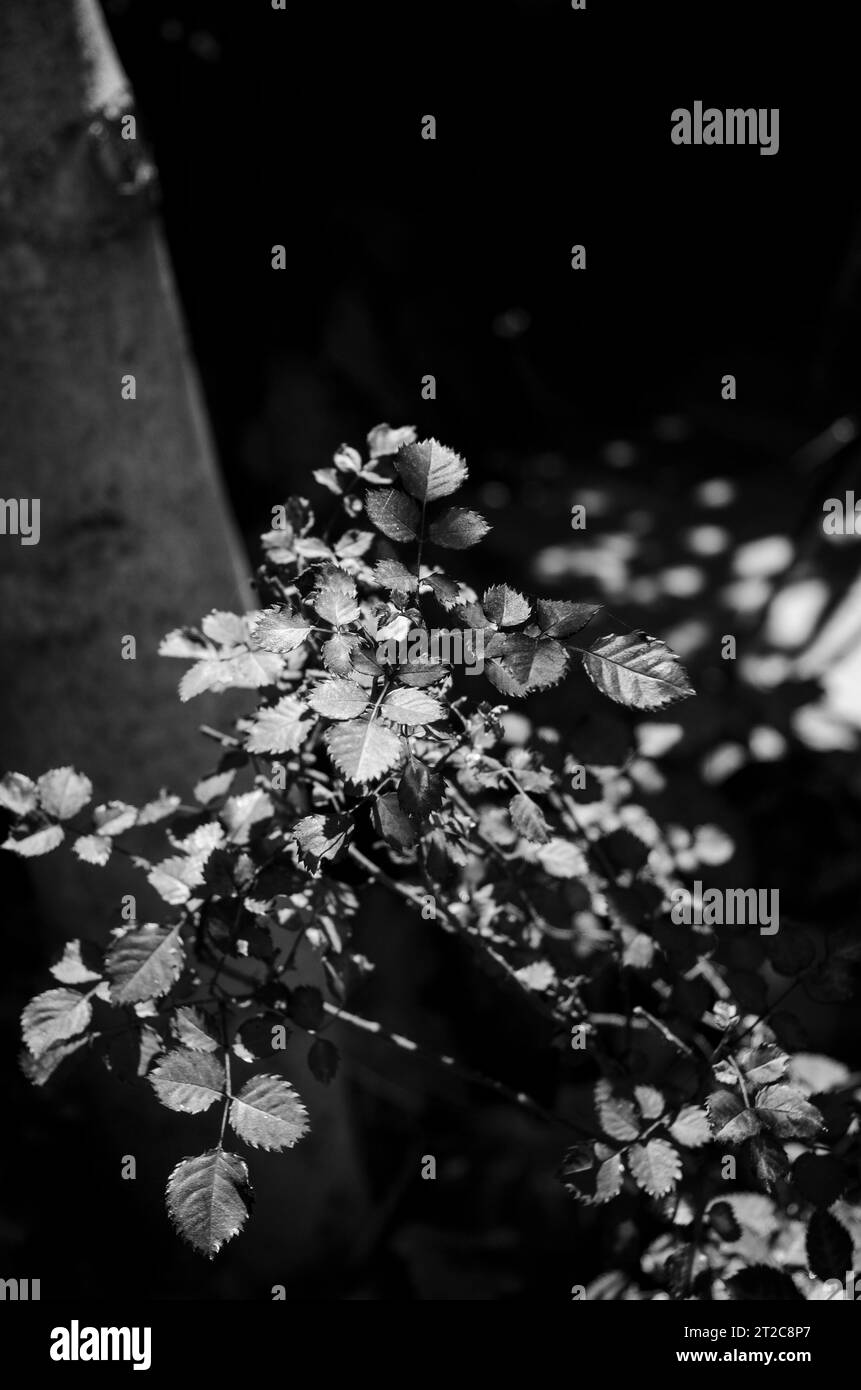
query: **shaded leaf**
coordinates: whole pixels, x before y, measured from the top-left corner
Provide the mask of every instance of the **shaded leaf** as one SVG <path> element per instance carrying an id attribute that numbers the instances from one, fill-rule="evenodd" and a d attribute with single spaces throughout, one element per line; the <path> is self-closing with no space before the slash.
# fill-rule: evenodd
<path id="1" fill-rule="evenodd" d="M 497 626 L 502 628 L 514 626 L 527 620 L 531 613 L 531 604 L 523 595 L 503 584 L 490 587 L 485 592 L 482 599 L 482 606 L 486 614 Z"/>
<path id="2" fill-rule="evenodd" d="M 394 465 L 407 492 L 422 502 L 431 502 L 455 492 L 469 475 L 466 464 L 458 455 L 434 439 L 428 439 L 414 443 L 409 443 L 400 448 L 394 460 Z"/>
<path id="3" fill-rule="evenodd" d="M 377 798 L 373 808 L 374 823 L 381 836 L 392 846 L 399 849 L 409 848 L 416 842 L 417 836 L 411 821 L 401 807 L 397 792 L 392 791 L 384 794 Z"/>
<path id="4" fill-rule="evenodd" d="M 813 1138 L 822 1126 L 822 1117 L 819 1111 L 807 1100 L 802 1092 L 788 1085 L 770 1085 L 760 1091 L 755 1100 L 756 1111 L 762 1123 L 766 1126 L 779 1138 Z"/>
<path id="5" fill-rule="evenodd" d="M 710 1224 L 723 1241 L 734 1242 L 741 1239 L 742 1233 L 741 1227 L 729 1203 L 725 1201 L 716 1201 L 708 1209 L 707 1216 Z"/>
<path id="6" fill-rule="evenodd" d="M 806 1237 L 806 1251 L 809 1270 L 818 1278 L 824 1280 L 835 1278 L 843 1280 L 847 1272 L 853 1270 L 853 1240 L 849 1232 L 836 1217 L 826 1210 L 821 1209 L 814 1212 L 808 1225 Z"/>
<path id="7" fill-rule="evenodd" d="M 2 848 L 17 854 L 22 857 L 35 857 L 51 851 L 59 846 L 65 840 L 65 833 L 62 827 L 58 825 L 50 825 L 17 839 L 10 836 L 2 843 Z"/>
<path id="8" fill-rule="evenodd" d="M 706 1102 L 711 1128 L 715 1139 L 737 1145 L 758 1132 L 760 1128 L 760 1121 L 754 1111 L 746 1106 L 737 1094 L 726 1089 L 721 1089 L 708 1096 Z"/>
<path id="9" fill-rule="evenodd" d="M 417 539 L 421 515 L 419 507 L 413 499 L 397 488 L 392 487 L 365 492 L 365 506 L 368 517 L 383 534 L 395 541 L 405 542 Z"/>
<path id="10" fill-rule="evenodd" d="M 326 1038 L 317 1038 L 313 1042 L 308 1054 L 308 1065 L 315 1078 L 323 1084 L 329 1084 L 335 1077 L 339 1062 L 339 1055 L 337 1047 Z"/>
<path id="11" fill-rule="evenodd" d="M 844 1164 L 836 1157 L 826 1154 L 805 1153 L 799 1155 L 792 1166 L 792 1181 L 799 1194 L 807 1201 L 816 1206 L 829 1207 L 843 1194 L 849 1184 L 849 1174 Z"/>
<path id="12" fill-rule="evenodd" d="M 442 805 L 445 792 L 445 782 L 443 777 L 416 759 L 410 759 L 405 769 L 397 790 L 398 800 L 405 813 L 415 819 L 423 820 Z"/>
<path id="13" fill-rule="evenodd" d="M 430 539 L 442 547 L 456 549 L 465 549 L 477 543 L 492 529 L 481 514 L 473 510 L 455 507 L 446 510 L 429 528 Z"/>
<path id="14" fill-rule="evenodd" d="M 767 1132 L 762 1132 L 748 1140 L 748 1152 L 754 1178 L 767 1194 L 773 1192 L 778 1182 L 786 1176 L 789 1168 L 789 1162 L 783 1146 Z"/>
<path id="15" fill-rule="evenodd" d="M 564 649 L 554 640 L 540 640 L 517 633 L 505 636 L 502 650 L 492 641 L 485 646 L 486 670 L 487 677 L 502 693 L 516 696 L 555 685 L 565 674 L 569 659 Z"/>
<path id="16" fill-rule="evenodd" d="M 563 601 L 538 599 L 537 604 L 537 615 L 540 628 L 545 636 L 559 639 L 572 635 L 580 630 L 601 610 L 600 605 Z"/>
<path id="17" fill-rule="evenodd" d="M 761 1264 L 756 1264 L 741 1270 L 726 1280 L 727 1287 L 733 1300 L 742 1301 L 803 1301 L 803 1297 L 799 1292 L 789 1274 L 785 1271 Z"/>
<path id="18" fill-rule="evenodd" d="M 300 860 L 311 872 L 316 873 L 322 861 L 334 861 L 342 854 L 352 830 L 352 823 L 348 816 L 314 814 L 306 817 L 296 823 L 291 832 L 295 838 Z"/>

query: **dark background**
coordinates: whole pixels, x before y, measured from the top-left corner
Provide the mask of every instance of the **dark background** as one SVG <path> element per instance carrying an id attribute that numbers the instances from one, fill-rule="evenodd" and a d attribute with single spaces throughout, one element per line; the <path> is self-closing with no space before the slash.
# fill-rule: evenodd
<path id="1" fill-rule="evenodd" d="M 719 519 L 738 544 L 815 525 L 818 485 L 797 452 L 837 418 L 857 411 L 861 293 L 857 119 L 848 103 L 778 93 L 766 64 L 755 80 L 697 75 L 712 34 L 681 10 L 525 3 L 352 12 L 291 4 L 287 15 L 247 1 L 227 7 L 162 0 L 112 0 L 106 13 L 159 169 L 163 220 L 226 481 L 250 554 L 274 504 L 298 490 L 325 511 L 331 499 L 310 480 L 342 439 L 359 446 L 374 423 L 415 424 L 468 457 L 471 493 L 495 528 L 460 570 L 477 584 L 505 578 L 536 590 L 535 567 L 553 593 L 609 598 L 597 566 L 569 570 L 569 506 L 586 490 L 599 497 L 595 538 L 629 529 L 639 537 L 627 577 L 653 579 L 681 560 L 682 528 L 707 516 L 696 487 L 715 476 L 733 481 L 733 499 Z M 352 1268 L 308 1271 L 310 1297 L 453 1299 L 566 1298 L 569 1285 L 613 1265 L 612 1236 L 581 1220 L 552 1176 L 565 1143 L 492 1100 L 382 1054 L 353 1068 L 377 1219 Z M 267 1297 L 278 1253 L 258 1244 L 250 1261 L 227 1252 L 211 1269 L 177 1243 L 162 1212 L 160 1174 L 116 1195 L 114 1154 L 102 1157 L 86 1088 L 38 1096 L 14 1077 L 11 1104 L 34 1162 L 4 1227 L 21 1273 L 55 1270 L 95 1297 L 107 1297 L 120 1274 L 132 1297 Z M 736 690 L 733 734 L 767 722 L 789 741 L 784 761 L 752 764 L 717 790 L 704 791 L 691 752 L 678 757 L 663 810 L 676 822 L 728 824 L 739 842 L 745 881 L 777 885 L 797 916 L 826 927 L 855 918 L 861 793 L 855 753 L 811 750 L 790 726 L 804 692 L 788 686 L 778 694 Z M 463 982 L 461 961 L 398 918 L 414 962 L 403 997 L 367 1003 L 389 1022 L 541 1095 L 547 1065 L 481 983 Z M 702 628 L 686 655 L 702 697 L 686 722 L 696 755 L 728 734 L 720 635 L 757 630 L 757 615 L 734 611 L 725 591 L 733 552 L 702 565 L 702 598 L 678 596 L 666 585 L 611 598 L 630 621 L 661 635 L 695 618 Z M 673 147 L 669 112 L 698 98 L 713 106 L 780 106 L 780 150 Z M 857 1057 L 857 1031 L 845 1009 L 811 1018 L 811 1048 Z M 836 603 L 858 569 L 852 550 L 813 546 L 807 560 Z M 22 875 L 16 930 L 24 972 L 45 975 Z M 130 1124 L 129 1149 L 143 1148 L 153 1110 L 122 1102 L 109 1124 Z M 395 920 L 384 900 L 373 898 L 366 930 L 372 946 Z M 439 1183 L 415 1182 L 416 1145 L 441 1158 Z M 574 716 L 570 694 L 551 693 L 539 713 L 558 721 Z M 737 376 L 738 401 L 720 401 L 720 377 Z M 587 272 L 570 269 L 571 244 L 587 246 Z M 422 115 L 437 116 L 437 141 L 420 139 Z M 272 245 L 286 245 L 288 270 L 270 269 Z M 437 400 L 421 400 L 421 377 L 436 376 Z M 618 62 L 623 51 L 637 66 L 631 78 Z"/>

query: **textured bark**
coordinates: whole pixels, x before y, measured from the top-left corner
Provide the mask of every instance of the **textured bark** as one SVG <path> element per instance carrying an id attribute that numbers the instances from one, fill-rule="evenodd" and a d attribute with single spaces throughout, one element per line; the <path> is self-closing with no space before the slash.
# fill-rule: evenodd
<path id="1" fill-rule="evenodd" d="M 94 0 L 3 0 L 0 16 L 0 396 L 4 401 L 1 497 L 40 500 L 41 536 L 37 546 L 0 534 L 0 630 L 4 675 L 0 729 L 0 766 L 32 773 L 69 762 L 92 776 L 98 795 L 144 799 L 163 785 L 188 786 L 212 761 L 212 749 L 195 734 L 201 719 L 222 720 L 231 700 L 178 703 L 175 688 L 183 667 L 156 655 L 158 640 L 168 629 L 217 607 L 248 607 L 247 564 L 225 503 L 155 209 L 155 177 L 139 140 L 121 139 L 121 116 L 133 109 L 128 87 Z M 55 906 L 62 895 L 64 912 L 99 911 L 109 876 L 79 871 L 54 854 L 48 872 Z M 122 400 L 120 379 L 129 372 L 136 377 L 137 400 Z M 137 660 L 121 659 L 121 642 L 127 634 L 136 638 Z"/>
<path id="2" fill-rule="evenodd" d="M 154 173 L 138 141 L 121 139 L 121 116 L 133 109 L 127 84 L 94 0 L 2 0 L 0 7 L 0 397 L 3 401 L 2 498 L 40 499 L 41 537 L 35 546 L 0 534 L 0 641 L 4 674 L 0 707 L 0 767 L 34 774 L 69 763 L 92 776 L 98 798 L 119 797 L 139 804 L 165 784 L 184 794 L 213 763 L 213 745 L 196 735 L 200 721 L 225 725 L 232 709 L 252 707 L 253 696 L 199 698 L 183 707 L 175 692 L 184 665 L 157 657 L 158 639 L 171 628 L 197 619 L 214 607 L 241 611 L 252 606 L 247 567 L 218 479 L 209 433 L 155 211 Z M 350 1238 L 351 1223 L 362 1211 L 361 1183 L 342 1088 L 315 1098 L 314 1138 L 291 1156 L 269 1187 L 275 1210 L 259 1215 L 246 1249 L 260 1252 L 277 1224 L 277 1268 L 285 1281 Z M 135 892 L 143 916 L 149 891 L 142 876 L 121 862 L 101 870 L 80 864 L 64 849 L 32 864 L 46 917 L 56 935 L 104 937 L 105 926 L 119 924 L 120 895 Z M 90 1120 L 101 1114 L 106 1133 L 90 1137 L 119 1147 L 131 1121 L 116 1104 L 115 1083 L 92 1079 Z M 149 1128 L 152 1171 L 169 1172 L 168 1154 L 178 1141 L 176 1116 L 162 1116 Z M 137 400 L 122 400 L 121 377 L 135 375 Z M 136 638 L 137 660 L 121 659 L 122 638 Z"/>

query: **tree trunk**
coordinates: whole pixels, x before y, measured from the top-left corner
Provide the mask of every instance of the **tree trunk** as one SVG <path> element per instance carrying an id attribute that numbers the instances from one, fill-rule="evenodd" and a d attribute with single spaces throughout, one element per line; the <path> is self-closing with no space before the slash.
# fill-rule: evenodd
<path id="1" fill-rule="evenodd" d="M 0 768 L 34 774 L 69 763 L 92 777 L 98 799 L 117 797 L 139 804 L 166 785 L 184 793 L 212 764 L 212 746 L 195 733 L 201 720 L 225 723 L 236 706 L 231 696 L 201 698 L 183 707 L 175 693 L 181 667 L 156 655 L 162 634 L 217 607 L 243 611 L 252 605 L 244 555 L 224 496 L 154 205 L 155 175 L 138 138 L 128 139 L 132 97 L 95 0 L 1 0 L 0 25 L 0 396 L 4 404 L 2 492 L 30 527 L 39 500 L 39 532 L 15 535 L 8 505 L 6 534 L 0 534 L 0 644 L 3 650 Z M 285 1279 L 350 1235 L 351 1220 L 362 1211 L 359 1175 L 341 1086 L 317 1100 L 317 1141 L 286 1160 L 276 1214 L 285 1239 L 279 1267 Z M 121 894 L 149 892 L 142 876 L 124 866 L 93 869 L 62 850 L 32 863 L 47 921 L 64 936 L 98 936 L 118 922 Z M 176 1144 L 175 1124 L 149 1126 L 151 1158 L 167 1177 L 166 1146 Z M 105 1131 L 125 1120 L 114 1096 Z M 136 399 L 123 399 L 123 378 L 135 377 Z M 135 638 L 136 660 L 123 659 L 123 639 Z M 322 1229 L 332 1210 L 339 1211 L 339 1230 Z M 275 1214 L 260 1214 L 261 1237 Z"/>

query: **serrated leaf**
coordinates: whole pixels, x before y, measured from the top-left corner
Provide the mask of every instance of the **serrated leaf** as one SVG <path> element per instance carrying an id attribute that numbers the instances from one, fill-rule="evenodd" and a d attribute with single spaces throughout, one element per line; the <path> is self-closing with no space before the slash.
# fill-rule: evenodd
<path id="1" fill-rule="evenodd" d="M 537 612 L 538 622 L 544 636 L 560 639 L 570 636 L 581 630 L 601 609 L 600 605 L 573 602 L 538 599 L 537 604 Z"/>
<path id="2" fill-rule="evenodd" d="M 418 820 L 424 819 L 443 804 L 445 790 L 445 782 L 443 777 L 416 759 L 411 759 L 405 769 L 397 790 L 399 803 L 408 816 Z"/>
<path id="3" fill-rule="evenodd" d="M 547 873 L 553 878 L 582 878 L 589 868 L 585 856 L 578 846 L 558 837 L 552 837 L 548 843 L 540 848 L 537 855 L 538 861 Z"/>
<path id="4" fill-rule="evenodd" d="M 285 655 L 297 649 L 308 637 L 313 627 L 301 614 L 294 614 L 290 609 L 277 606 L 264 611 L 254 626 L 252 639 L 255 646 L 269 652 L 281 655 Z"/>
<path id="5" fill-rule="evenodd" d="M 503 694 L 521 696 L 535 690 L 544 689 L 556 684 L 566 673 L 569 658 L 563 647 L 553 639 L 540 640 L 515 632 L 500 639 L 503 646 L 497 645 L 496 639 L 485 645 L 486 671 L 488 678 Z"/>
<path id="6" fill-rule="evenodd" d="M 417 588 L 418 579 L 400 561 L 388 559 L 381 559 L 375 566 L 373 571 L 374 577 L 381 586 L 393 592 L 405 594 L 412 592 Z"/>
<path id="7" fill-rule="evenodd" d="M 429 528 L 430 539 L 441 547 L 459 550 L 467 548 L 477 543 L 492 529 L 482 515 L 474 510 L 457 507 L 453 507 L 446 510 Z"/>
<path id="8" fill-rule="evenodd" d="M 754 1111 L 746 1106 L 737 1094 L 722 1088 L 708 1096 L 706 1102 L 712 1133 L 715 1139 L 736 1145 L 760 1131 L 760 1121 Z"/>
<path id="9" fill-rule="evenodd" d="M 31 1054 L 38 1058 L 51 1046 L 82 1033 L 87 1028 L 92 1016 L 92 1008 L 87 997 L 76 991 L 64 988 L 45 991 L 28 1003 L 22 1014 L 21 1023 L 24 1042 Z"/>
<path id="10" fill-rule="evenodd" d="M 780 1078 L 785 1072 L 789 1059 L 787 1055 L 771 1044 L 767 1044 L 745 1051 L 740 1058 L 741 1065 L 750 1084 L 755 1087 L 763 1086 Z"/>
<path id="11" fill-rule="evenodd" d="M 432 438 L 402 446 L 395 457 L 394 465 L 407 492 L 422 502 L 431 502 L 455 492 L 467 478 L 468 472 L 465 462 L 453 451 Z"/>
<path id="12" fill-rule="evenodd" d="M 25 1076 L 33 1085 L 40 1087 L 46 1084 L 65 1060 L 90 1043 L 90 1036 L 85 1034 L 75 1038 L 57 1043 L 45 1048 L 37 1057 L 27 1050 L 22 1053 L 20 1059 L 21 1070 Z"/>
<path id="13" fill-rule="evenodd" d="M 307 717 L 307 707 L 301 700 L 286 694 L 272 706 L 258 708 L 246 737 L 246 748 L 251 752 L 274 753 L 295 752 L 300 749 L 312 726 Z"/>
<path id="14" fill-rule="evenodd" d="M 259 689 L 276 682 L 283 671 L 283 658 L 268 650 L 259 649 L 249 650 L 228 657 L 202 660 L 189 669 L 180 681 L 178 689 L 181 702 L 185 702 L 208 690 L 218 694 L 229 688 L 240 689 Z"/>
<path id="15" fill-rule="evenodd" d="M 94 866 L 102 867 L 109 862 L 112 852 L 111 840 L 94 835 L 79 836 L 72 845 L 72 851 L 81 860 Z"/>
<path id="16" fill-rule="evenodd" d="M 66 820 L 74 816 L 91 800 L 93 788 L 89 778 L 69 767 L 62 767 L 47 772 L 38 779 L 37 788 L 40 805 L 47 814 L 60 820 Z"/>
<path id="17" fill-rule="evenodd" d="M 184 950 L 177 928 L 162 927 L 155 924 L 146 924 L 127 933 L 118 940 L 105 957 L 105 970 L 110 983 L 111 1000 L 118 1004 L 129 1004 L 160 997 L 166 993 L 180 975 L 184 961 Z"/>
<path id="18" fill-rule="evenodd" d="M 679 1153 L 671 1144 L 661 1139 L 651 1139 L 644 1145 L 634 1144 L 628 1153 L 628 1168 L 640 1188 L 654 1197 L 664 1196 L 674 1188 L 681 1176 L 682 1165 Z"/>
<path id="19" fill-rule="evenodd" d="M 348 720 L 356 718 L 368 707 L 369 697 L 367 693 L 350 680 L 335 677 L 320 682 L 308 697 L 308 703 L 319 715 L 336 720 Z"/>
<path id="20" fill-rule="evenodd" d="M 333 568 L 326 572 L 319 586 L 312 595 L 311 602 L 319 616 L 336 627 L 346 626 L 358 619 L 360 610 L 356 598 L 356 582 L 346 571 Z"/>
<path id="21" fill-rule="evenodd" d="M 583 663 L 590 678 L 600 691 L 614 701 L 630 708 L 650 710 L 661 708 L 694 694 L 686 673 L 674 653 L 661 641 L 640 631 L 603 637 L 588 651 L 583 653 Z"/>
<path id="22" fill-rule="evenodd" d="M 167 1108 L 184 1113 L 200 1113 L 206 1110 L 225 1093 L 226 1079 L 223 1064 L 209 1053 L 178 1048 L 166 1054 L 148 1078 L 159 1099 Z"/>
<path id="23" fill-rule="evenodd" d="M 669 1133 L 675 1141 L 685 1147 L 696 1148 L 710 1142 L 712 1137 L 706 1110 L 700 1106 L 689 1105 L 682 1108 L 669 1128 Z"/>
<path id="24" fill-rule="evenodd" d="M 482 599 L 482 606 L 486 615 L 500 628 L 510 627 L 526 621 L 532 612 L 531 604 L 523 595 L 503 584 L 490 587 L 485 592 Z"/>
<path id="25" fill-rule="evenodd" d="M 663 1113 L 665 1106 L 664 1098 L 662 1094 L 656 1087 L 648 1085 L 635 1085 L 634 1092 L 637 1103 L 644 1118 L 649 1121 L 659 1118 Z"/>
<path id="26" fill-rule="evenodd" d="M 195 1052 L 211 1053 L 217 1050 L 218 1042 L 212 1035 L 205 1017 L 200 1010 L 190 1006 L 183 1006 L 177 1010 L 171 1021 L 171 1030 L 182 1046 Z"/>
<path id="27" fill-rule="evenodd" d="M 65 840 L 65 832 L 60 825 L 49 825 L 21 838 L 8 837 L 2 844 L 2 848 L 17 854 L 22 857 L 35 857 L 51 851 L 59 846 Z"/>
<path id="28" fill-rule="evenodd" d="M 633 1103 L 625 1098 L 614 1095 L 611 1083 L 604 1078 L 596 1083 L 594 1094 L 595 1107 L 602 1130 L 610 1137 L 622 1143 L 627 1143 L 637 1138 L 642 1128 L 641 1122 Z"/>
<path id="29" fill-rule="evenodd" d="M 551 838 L 551 832 L 540 806 L 525 793 L 519 793 L 510 801 L 509 812 L 513 824 L 517 832 L 533 843 L 546 844 Z"/>
<path id="30" fill-rule="evenodd" d="M 82 946 L 81 941 L 76 939 L 67 942 L 64 948 L 63 955 L 50 969 L 54 978 L 67 985 L 89 983 L 93 982 L 101 978 L 100 974 L 88 968 L 82 957 Z"/>
<path id="31" fill-rule="evenodd" d="M 229 1120 L 235 1132 L 248 1144 L 269 1150 L 278 1150 L 292 1147 L 308 1130 L 307 1113 L 297 1094 L 285 1079 L 279 1076 L 263 1074 L 251 1078 L 233 1100 L 230 1107 Z"/>
<path id="32" fill-rule="evenodd" d="M 24 816 L 36 809 L 37 801 L 36 784 L 26 775 L 15 772 L 9 772 L 0 781 L 0 805 L 15 815 Z"/>
<path id="33" fill-rule="evenodd" d="M 392 846 L 399 849 L 409 848 L 415 843 L 417 836 L 410 819 L 401 807 L 397 792 L 389 792 L 377 797 L 373 809 L 373 819 L 379 834 Z"/>
<path id="34" fill-rule="evenodd" d="M 348 675 L 352 669 L 351 660 L 352 653 L 358 648 L 360 641 L 358 635 L 349 633 L 345 634 L 337 633 L 322 645 L 322 659 L 326 669 L 336 675 L 344 677 Z"/>
<path id="35" fill-rule="evenodd" d="M 623 1162 L 619 1155 L 613 1155 L 600 1164 L 596 1172 L 594 1201 L 600 1204 L 610 1201 L 618 1195 L 622 1187 L 624 1172 Z"/>
<path id="36" fill-rule="evenodd" d="M 779 1084 L 767 1086 L 756 1095 L 755 1102 L 756 1112 L 762 1123 L 780 1138 L 814 1138 L 824 1123 L 821 1114 L 806 1098 L 802 1092 L 791 1086 Z"/>
<path id="37" fill-rule="evenodd" d="M 460 586 L 442 574 L 432 574 L 422 581 L 430 586 L 436 598 L 443 607 L 447 608 L 458 601 Z"/>
<path id="38" fill-rule="evenodd" d="M 400 737 L 385 724 L 365 717 L 328 727 L 324 737 L 329 754 L 342 776 L 359 785 L 375 781 L 396 764 L 401 756 L 402 748 Z"/>
<path id="39" fill-rule="evenodd" d="M 380 709 L 381 716 L 394 723 L 403 725 L 430 724 L 442 718 L 446 712 L 438 700 L 417 688 L 406 688 L 393 690 L 384 700 Z"/>
<path id="40" fill-rule="evenodd" d="M 417 539 L 421 516 L 420 509 L 413 499 L 396 487 L 366 491 L 365 498 L 365 506 L 368 517 L 383 534 L 395 541 L 405 542 Z"/>
<path id="41" fill-rule="evenodd" d="M 316 873 L 322 861 L 334 861 L 343 852 L 352 831 L 352 822 L 348 816 L 315 814 L 305 817 L 293 826 L 291 833 L 295 838 L 300 860 L 312 873 Z"/>
<path id="42" fill-rule="evenodd" d="M 326 1038 L 316 1038 L 312 1044 L 308 1054 L 308 1065 L 315 1078 L 323 1084 L 329 1084 L 334 1078 L 338 1069 L 339 1055 L 337 1047 Z"/>
<path id="43" fill-rule="evenodd" d="M 197 859 L 183 856 L 173 856 L 154 866 L 147 875 L 147 880 L 164 901 L 173 906 L 181 905 L 191 898 L 193 889 L 202 885 L 204 881 L 203 866 Z"/>
<path id="44" fill-rule="evenodd" d="M 808 1266 L 811 1272 L 821 1280 L 836 1278 L 842 1281 L 847 1271 L 853 1270 L 853 1239 L 849 1232 L 835 1216 L 825 1209 L 814 1211 L 807 1228 L 806 1247 Z"/>
<path id="45" fill-rule="evenodd" d="M 211 1258 L 242 1229 L 248 1216 L 251 1202 L 251 1189 L 247 1166 L 239 1157 L 223 1150 L 220 1146 L 199 1156 L 182 1160 L 171 1172 L 166 1189 L 166 1203 L 169 1214 L 180 1235 L 196 1249 Z"/>

